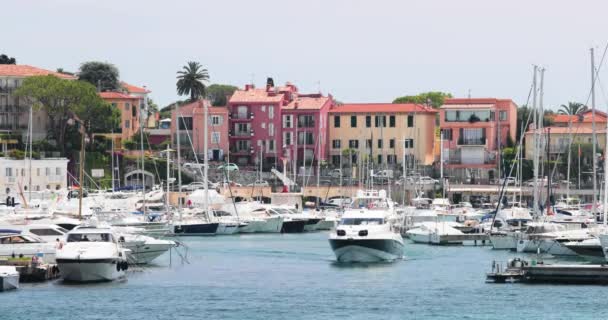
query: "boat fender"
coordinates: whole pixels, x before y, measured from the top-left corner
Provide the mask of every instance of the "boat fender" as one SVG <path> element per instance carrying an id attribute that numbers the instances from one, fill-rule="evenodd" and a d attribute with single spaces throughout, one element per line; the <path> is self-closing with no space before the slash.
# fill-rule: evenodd
<path id="1" fill-rule="evenodd" d="M 125 271 L 128 270 L 129 266 L 127 262 L 125 261 L 123 261 L 124 266 L 123 267 L 123 268 Z"/>
<path id="2" fill-rule="evenodd" d="M 122 268 L 121 266 L 121 262 L 119 262 L 121 261 L 117 262 L 116 267 L 117 271 L 120 272 Z"/>

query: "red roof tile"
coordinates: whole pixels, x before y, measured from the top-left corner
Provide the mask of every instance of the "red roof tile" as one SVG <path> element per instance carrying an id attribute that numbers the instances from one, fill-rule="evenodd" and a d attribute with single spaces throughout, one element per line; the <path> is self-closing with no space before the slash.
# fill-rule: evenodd
<path id="1" fill-rule="evenodd" d="M 590 128 L 582 127 L 578 128 L 558 127 L 553 127 L 552 125 L 550 132 L 552 134 L 570 134 L 574 135 L 581 134 L 592 134 L 594 131 Z M 596 129 L 595 132 L 598 133 L 605 133 L 605 129 Z M 527 134 L 531 134 L 537 131 L 533 129 L 529 129 L 526 133 Z M 547 131 L 547 127 L 544 128 L 539 130 L 541 130 L 540 132 L 545 134 L 549 131 Z"/>
<path id="2" fill-rule="evenodd" d="M 332 108 L 333 109 L 328 112 L 333 113 L 372 113 L 376 112 L 385 113 L 410 113 L 414 112 L 431 113 L 437 113 L 438 110 L 419 104 L 404 104 L 382 103 L 361 103 L 359 104 L 348 104 L 338 105 Z"/>
<path id="3" fill-rule="evenodd" d="M 122 87 L 130 93 L 150 93 L 151 91 L 144 88 L 129 84 L 130 83 L 123 82 L 121 81 L 120 83 Z"/>
<path id="4" fill-rule="evenodd" d="M 76 77 L 71 75 L 64 74 L 31 66 L 27 65 L 0 65 L 0 76 L 28 77 L 35 76 L 53 75 L 60 78 L 67 79 L 76 79 Z"/>
<path id="5" fill-rule="evenodd" d="M 141 98 L 118 92 L 101 92 L 100 91 L 99 96 L 104 99 L 124 100 L 128 99 L 131 100 L 138 100 Z"/>
<path id="6" fill-rule="evenodd" d="M 556 114 L 553 118 L 554 123 L 569 123 L 571 119 L 573 124 L 580 123 L 580 122 L 587 123 L 592 123 L 592 112 L 593 111 L 589 110 L 582 113 L 582 121 L 578 115 L 574 115 Z M 602 111 L 596 110 L 595 113 L 596 113 L 595 117 L 596 123 L 606 123 L 608 115 Z"/>
<path id="7" fill-rule="evenodd" d="M 296 109 L 301 110 L 319 110 L 323 108 L 329 101 L 329 97 L 298 97 L 292 101 L 287 105 L 283 107 L 283 109 L 294 110 Z"/>
<path id="8" fill-rule="evenodd" d="M 271 92 L 267 92 L 265 88 L 263 89 L 257 89 L 254 88 L 246 90 L 236 90 L 231 97 L 229 101 L 231 103 L 261 103 L 265 102 L 276 103 L 282 101 L 284 98 L 284 94 Z"/>

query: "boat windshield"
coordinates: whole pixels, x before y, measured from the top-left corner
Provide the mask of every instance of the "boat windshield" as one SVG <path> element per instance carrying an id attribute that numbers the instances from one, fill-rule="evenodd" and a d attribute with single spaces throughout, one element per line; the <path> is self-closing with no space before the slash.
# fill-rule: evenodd
<path id="1" fill-rule="evenodd" d="M 112 237 L 111 234 L 107 233 L 91 233 L 81 234 L 76 233 L 72 234 L 69 234 L 67 238 L 67 242 L 111 242 Z"/>
<path id="2" fill-rule="evenodd" d="M 381 218 L 342 218 L 340 222 L 341 225 L 379 225 L 383 224 L 383 219 Z"/>
<path id="3" fill-rule="evenodd" d="M 358 199 L 354 199 L 350 206 L 355 209 L 363 208 L 374 209 L 379 209 L 388 208 L 388 204 L 385 199 L 371 198 L 356 198 Z"/>

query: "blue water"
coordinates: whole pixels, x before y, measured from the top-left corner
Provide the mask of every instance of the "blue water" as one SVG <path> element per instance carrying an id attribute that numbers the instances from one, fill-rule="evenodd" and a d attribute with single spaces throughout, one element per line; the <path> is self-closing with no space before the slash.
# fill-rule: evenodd
<path id="1" fill-rule="evenodd" d="M 335 263 L 324 233 L 293 235 L 251 235 L 182 239 L 187 243 L 189 263 L 184 263 L 173 253 L 170 267 L 168 254 L 160 258 L 157 265 L 129 272 L 127 281 L 101 284 L 69 285 L 56 281 L 39 284 L 26 284 L 16 291 L 0 293 L 0 319 L 281 319 L 556 319 L 605 319 L 605 305 L 608 286 L 594 286 L 502 284 L 485 284 L 485 276 L 493 259 L 505 261 L 514 254 L 485 247 L 446 247 L 406 244 L 406 260 L 388 264 L 345 266 Z"/>

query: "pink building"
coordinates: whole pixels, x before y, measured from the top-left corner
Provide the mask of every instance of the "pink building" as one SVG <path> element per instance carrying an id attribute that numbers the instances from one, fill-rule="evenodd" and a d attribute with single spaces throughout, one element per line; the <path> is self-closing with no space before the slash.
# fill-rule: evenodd
<path id="1" fill-rule="evenodd" d="M 228 107 L 230 114 L 230 161 L 243 165 L 250 164 L 258 164 L 261 157 L 266 168 L 277 167 L 282 167 L 281 157 L 291 162 L 295 157 L 295 135 L 298 130 L 298 163 L 302 163 L 304 158 L 319 161 L 327 159 L 327 114 L 333 103 L 331 96 L 327 97 L 320 94 L 300 94 L 296 86 L 290 83 L 283 86 L 275 87 L 272 79 L 268 79 L 267 87 L 258 90 L 251 85 L 246 85 L 244 90 L 236 90 L 228 102 Z"/>
<path id="2" fill-rule="evenodd" d="M 448 175 L 461 180 L 493 180 L 498 178 L 497 166 L 500 155 L 497 148 L 506 146 L 509 139 L 515 143 L 516 135 L 517 107 L 513 101 L 509 99 L 483 98 L 456 98 L 446 100 L 441 108 L 440 117 L 440 127 L 443 134 L 444 166 L 449 170 Z"/>
<path id="3" fill-rule="evenodd" d="M 334 103 L 331 95 L 326 97 L 319 94 L 310 94 L 306 95 L 299 95 L 282 109 L 282 125 L 283 156 L 291 161 L 297 159 L 298 164 L 318 160 L 327 161 L 328 144 L 328 113 Z M 297 158 L 295 157 L 296 143 L 295 139 L 297 131 Z"/>
<path id="4" fill-rule="evenodd" d="M 229 121 L 228 110 L 226 107 L 214 107 L 206 100 L 198 100 L 198 101 L 182 106 L 172 112 L 171 125 L 171 139 L 173 143 L 177 143 L 177 126 L 179 122 L 180 136 L 180 143 L 182 150 L 182 155 L 192 154 L 194 151 L 202 159 L 204 152 L 204 104 L 208 105 L 208 152 L 207 157 L 212 161 L 223 161 L 225 156 L 228 152 L 229 145 L 228 132 Z"/>

